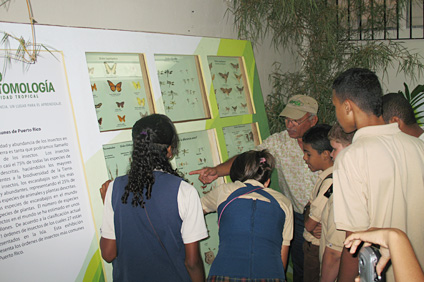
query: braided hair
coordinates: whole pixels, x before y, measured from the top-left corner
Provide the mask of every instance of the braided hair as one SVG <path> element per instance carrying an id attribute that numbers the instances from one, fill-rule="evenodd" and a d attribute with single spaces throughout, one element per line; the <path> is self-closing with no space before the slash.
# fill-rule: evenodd
<path id="1" fill-rule="evenodd" d="M 153 171 L 160 170 L 180 177 L 178 172 L 172 168 L 169 159 L 176 155 L 179 142 L 178 136 L 175 128 L 172 122 L 167 116 L 160 114 L 153 114 L 142 118 L 135 123 L 132 130 L 133 148 L 131 165 L 128 177 L 128 182 L 121 200 L 125 205 L 131 192 L 133 195 L 131 204 L 135 207 L 139 205 L 144 208 L 145 199 L 151 199 L 152 188 L 155 181 Z M 168 148 L 172 149 L 168 153 Z"/>
<path id="2" fill-rule="evenodd" d="M 237 156 L 232 165 L 230 171 L 230 177 L 233 182 L 237 180 L 243 182 L 249 179 L 253 179 L 263 184 L 270 178 L 275 165 L 275 161 L 273 156 L 266 150 L 259 151 L 251 150 L 241 154 Z"/>

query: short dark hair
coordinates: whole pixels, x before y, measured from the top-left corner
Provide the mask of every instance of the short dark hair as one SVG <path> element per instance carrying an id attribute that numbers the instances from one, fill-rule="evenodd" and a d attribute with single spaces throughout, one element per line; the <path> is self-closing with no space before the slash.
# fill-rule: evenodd
<path id="1" fill-rule="evenodd" d="M 233 182 L 237 180 L 243 182 L 249 179 L 253 179 L 258 181 L 263 184 L 270 178 L 275 165 L 275 161 L 273 156 L 266 150 L 259 151 L 251 150 L 241 154 L 237 156 L 232 165 L 230 171 L 230 177 Z"/>
<path id="2" fill-rule="evenodd" d="M 302 138 L 303 143 L 310 144 L 312 147 L 314 149 L 320 154 L 325 151 L 329 151 L 331 152 L 333 148 L 331 146 L 330 141 L 328 138 L 328 134 L 331 128 L 331 126 L 327 124 L 319 124 L 312 127 L 306 131 Z"/>
<path id="3" fill-rule="evenodd" d="M 330 141 L 333 140 L 342 144 L 345 146 L 350 145 L 352 142 L 353 137 L 355 133 L 355 131 L 350 133 L 345 133 L 343 130 L 343 129 L 337 121 L 331 128 L 328 134 L 328 138 Z"/>
<path id="4" fill-rule="evenodd" d="M 389 123 L 391 118 L 396 116 L 400 119 L 407 125 L 409 125 L 417 123 L 415 116 L 414 111 L 411 105 L 402 93 L 389 93 L 382 96 L 383 106 L 383 118 L 386 123 Z"/>
<path id="5" fill-rule="evenodd" d="M 375 73 L 367 69 L 359 68 L 351 68 L 338 76 L 333 83 L 332 88 L 335 92 L 335 94 L 340 101 L 343 102 L 348 99 L 355 103 L 361 110 L 367 113 L 376 115 L 378 117 L 382 115 L 382 97 L 383 95 L 381 86 L 377 76 Z"/>

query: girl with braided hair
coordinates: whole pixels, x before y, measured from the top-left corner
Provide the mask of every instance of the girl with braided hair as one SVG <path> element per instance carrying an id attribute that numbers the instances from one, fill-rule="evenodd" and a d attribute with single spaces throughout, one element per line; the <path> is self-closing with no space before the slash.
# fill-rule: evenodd
<path id="1" fill-rule="evenodd" d="M 107 262 L 113 262 L 113 281 L 204 281 L 205 277 L 202 260 L 200 256 L 199 241 L 208 236 L 198 194 L 195 188 L 183 180 L 177 171 L 173 169 L 169 161 L 177 151 L 179 140 L 173 123 L 167 116 L 159 114 L 153 114 L 142 118 L 134 124 L 132 131 L 133 147 L 131 167 L 128 175 L 118 177 L 109 184 L 104 201 L 104 212 L 100 244 L 102 256 Z"/>
<path id="2" fill-rule="evenodd" d="M 257 151 L 252 150 L 241 154 L 234 161 L 230 170 L 230 177 L 233 182 L 221 185 L 201 198 L 204 213 L 217 212 L 219 229 L 219 248 L 217 256 L 212 264 L 207 281 L 285 281 L 285 269 L 287 265 L 288 253 L 290 242 L 293 236 L 293 214 L 291 202 L 279 192 L 269 188 L 271 174 L 275 163 L 273 156 L 267 150 Z"/>

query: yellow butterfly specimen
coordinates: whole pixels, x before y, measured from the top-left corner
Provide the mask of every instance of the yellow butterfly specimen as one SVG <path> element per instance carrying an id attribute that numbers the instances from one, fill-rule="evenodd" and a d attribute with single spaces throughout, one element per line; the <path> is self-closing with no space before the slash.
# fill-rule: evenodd
<path id="1" fill-rule="evenodd" d="M 242 94 L 243 90 L 244 90 L 244 86 L 240 87 L 236 86 L 236 87 L 240 94 Z"/>
<path id="2" fill-rule="evenodd" d="M 230 93 L 231 93 L 232 89 L 233 88 L 220 88 L 223 93 L 226 94 L 227 94 L 228 97 Z"/>
<path id="3" fill-rule="evenodd" d="M 135 89 L 140 89 L 141 87 L 140 82 L 136 82 L 132 81 L 132 83 Z"/>
<path id="4" fill-rule="evenodd" d="M 141 99 L 137 97 L 137 101 L 139 105 L 144 107 L 145 105 L 145 98 Z"/>
<path id="5" fill-rule="evenodd" d="M 110 88 L 113 92 L 118 91 L 116 92 L 121 92 L 122 88 L 121 89 L 122 83 L 122 82 L 117 83 L 116 85 L 110 81 L 108 79 L 107 81 L 108 83 Z"/>
<path id="6" fill-rule="evenodd" d="M 116 71 L 117 65 L 118 64 L 114 63 L 111 68 L 108 64 L 109 63 L 104 62 L 105 67 L 107 75 L 108 74 L 116 74 Z"/>
<path id="7" fill-rule="evenodd" d="M 122 116 L 118 115 L 117 116 L 120 122 L 125 122 L 125 115 L 121 117 Z"/>
<path id="8" fill-rule="evenodd" d="M 228 75 L 229 77 L 229 72 L 225 73 L 223 73 L 219 72 L 219 74 L 225 81 L 225 83 L 227 83 Z"/>
<path id="9" fill-rule="evenodd" d="M 91 88 L 93 92 L 94 90 L 97 91 L 97 87 L 95 82 L 92 86 L 91 84 Z"/>
<path id="10" fill-rule="evenodd" d="M 240 79 L 242 78 L 242 74 L 238 75 L 235 73 L 234 74 L 240 84 Z"/>
<path id="11" fill-rule="evenodd" d="M 236 64 L 230 63 L 233 68 L 235 69 L 239 69 L 239 64 L 238 63 Z"/>
<path id="12" fill-rule="evenodd" d="M 124 103 L 126 102 L 123 101 L 121 102 L 116 102 L 118 108 L 123 108 L 124 107 Z"/>
<path id="13" fill-rule="evenodd" d="M 102 103 L 99 103 L 95 105 L 95 107 L 96 109 L 101 107 L 102 105 Z"/>

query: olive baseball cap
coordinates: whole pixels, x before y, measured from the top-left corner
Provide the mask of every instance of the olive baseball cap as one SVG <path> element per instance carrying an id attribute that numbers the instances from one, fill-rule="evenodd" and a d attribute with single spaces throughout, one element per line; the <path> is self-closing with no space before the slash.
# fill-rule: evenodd
<path id="1" fill-rule="evenodd" d="M 305 95 L 295 95 L 290 98 L 286 106 L 280 114 L 280 116 L 289 117 L 287 118 L 294 119 L 299 119 L 303 117 L 306 113 L 317 114 L 318 109 L 318 105 L 317 101 L 313 98 Z"/>

